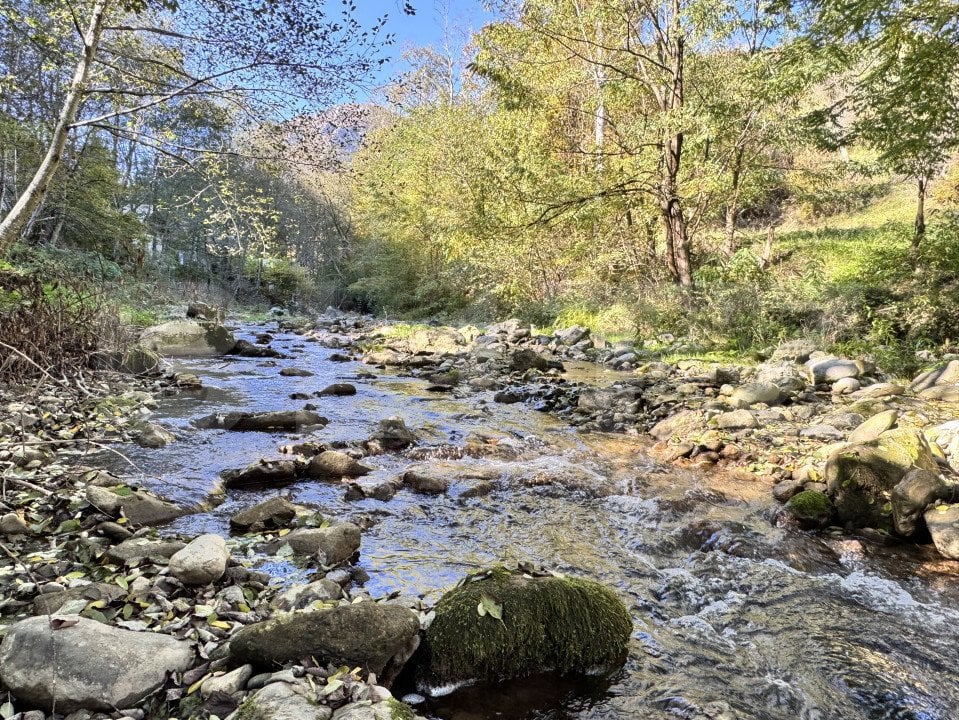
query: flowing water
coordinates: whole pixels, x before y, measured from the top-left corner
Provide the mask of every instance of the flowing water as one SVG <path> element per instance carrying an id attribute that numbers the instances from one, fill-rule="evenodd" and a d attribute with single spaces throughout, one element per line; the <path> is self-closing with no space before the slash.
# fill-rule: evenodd
<path id="1" fill-rule="evenodd" d="M 180 501 L 199 502 L 215 486 L 219 471 L 278 456 L 277 448 L 304 436 L 194 430 L 189 420 L 214 412 L 275 410 L 301 407 L 289 394 L 316 391 L 335 381 L 353 382 L 359 391 L 355 397 L 324 397 L 314 402 L 331 423 L 307 436 L 324 442 L 362 440 L 383 417 L 401 416 L 436 453 L 423 462 L 437 464 L 471 432 L 495 436 L 504 451 L 494 457 L 457 460 L 459 472 L 494 479 L 494 492 L 481 498 L 427 497 L 402 490 L 391 501 L 345 501 L 343 484 L 303 481 L 279 490 L 231 491 L 226 502 L 211 512 L 184 517 L 171 527 L 174 531 L 228 533 L 229 515 L 280 491 L 333 517 L 358 520 L 365 527 L 360 564 L 372 577 L 365 587 L 376 597 L 394 591 L 433 598 L 465 574 L 489 563 L 531 561 L 571 574 L 593 578 L 615 587 L 629 606 L 636 623 L 626 667 L 611 678 L 542 678 L 490 688 L 465 690 L 435 701 L 421 712 L 456 720 L 527 718 L 661 718 L 805 720 L 959 720 L 959 588 L 957 564 L 940 561 L 925 548 L 880 546 L 850 538 L 818 537 L 771 527 L 769 487 L 713 474 L 696 474 L 660 467 L 646 457 L 639 437 L 579 434 L 561 422 L 521 405 L 495 405 L 490 394 L 438 395 L 426 391 L 426 382 L 381 372 L 366 379 L 367 365 L 329 362 L 332 351 L 295 335 L 279 334 L 273 346 L 293 356 L 270 367 L 257 360 L 216 358 L 181 362 L 182 369 L 200 374 L 205 390 L 163 400 L 155 418 L 179 427 L 180 441 L 160 450 L 135 450 L 130 456 L 150 488 Z M 364 459 L 383 475 L 395 474 L 412 462 L 399 455 Z M 265 564 L 282 582 L 298 579 L 297 568 L 275 560 Z M 278 371 L 286 366 L 310 369 L 314 377 L 282 377 Z M 592 368 L 579 379 L 610 383 L 608 375 Z"/>

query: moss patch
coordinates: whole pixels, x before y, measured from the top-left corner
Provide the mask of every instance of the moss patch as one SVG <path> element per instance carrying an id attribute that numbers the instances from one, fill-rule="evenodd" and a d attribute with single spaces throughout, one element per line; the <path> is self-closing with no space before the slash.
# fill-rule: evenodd
<path id="1" fill-rule="evenodd" d="M 390 698 L 386 701 L 390 711 L 391 720 L 414 720 L 415 716 L 413 709 L 408 705 L 394 698 Z"/>
<path id="2" fill-rule="evenodd" d="M 827 524 L 831 518 L 834 510 L 831 500 L 826 494 L 817 491 L 805 490 L 794 496 L 786 503 L 786 507 L 794 517 L 802 523 L 820 526 Z"/>
<path id="3" fill-rule="evenodd" d="M 429 684 L 440 685 L 469 680 L 493 681 L 524 676 L 544 671 L 583 672 L 598 668 L 610 669 L 622 663 L 633 625 L 628 611 L 620 599 L 609 589 L 593 581 L 560 577 L 533 578 L 498 567 L 485 574 L 471 577 L 445 595 L 435 608 L 436 617 L 426 632 L 428 666 L 425 678 Z M 495 609 L 480 614 L 480 605 Z"/>

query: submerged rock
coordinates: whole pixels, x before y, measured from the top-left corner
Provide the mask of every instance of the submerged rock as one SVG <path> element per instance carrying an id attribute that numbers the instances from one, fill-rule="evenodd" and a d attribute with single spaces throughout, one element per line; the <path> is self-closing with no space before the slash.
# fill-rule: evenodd
<path id="1" fill-rule="evenodd" d="M 417 439 L 414 433 L 409 429 L 401 418 L 393 417 L 380 421 L 370 440 L 378 443 L 387 450 L 400 450 L 416 443 Z"/>
<path id="2" fill-rule="evenodd" d="M 80 616 L 62 616 L 52 620 L 44 616 L 20 621 L 10 627 L 0 647 L 0 681 L 23 703 L 48 709 L 55 703 L 58 712 L 70 712 L 80 709 L 108 711 L 134 706 L 163 685 L 169 673 L 184 671 L 192 664 L 193 652 L 189 643 L 176 640 L 168 635 L 119 629 Z"/>
<path id="3" fill-rule="evenodd" d="M 339 451 L 329 450 L 320 453 L 312 458 L 307 468 L 306 474 L 311 477 L 357 477 L 365 475 L 371 472 L 371 468 L 363 465 L 345 453 Z"/>
<path id="4" fill-rule="evenodd" d="M 221 472 L 225 487 L 230 488 L 256 486 L 271 486 L 291 482 L 297 479 L 301 473 L 301 467 L 293 460 L 268 460 L 262 459 L 243 469 L 232 469 Z"/>
<path id="5" fill-rule="evenodd" d="M 416 613 L 398 605 L 368 601 L 338 606 L 325 610 L 283 614 L 269 620 L 244 627 L 233 636 L 230 645 L 231 654 L 239 661 L 261 666 L 297 660 L 306 657 L 315 657 L 318 661 L 359 665 L 380 676 L 393 657 L 403 655 L 406 648 L 418 635 L 420 623 Z"/>
<path id="6" fill-rule="evenodd" d="M 278 496 L 269 499 L 254 506 L 241 511 L 233 515 L 230 520 L 231 527 L 237 530 L 247 532 L 257 532 L 271 528 L 283 527 L 291 522 L 296 515 L 296 507 L 286 498 Z"/>
<path id="7" fill-rule="evenodd" d="M 549 670 L 565 673 L 609 670 L 622 664 L 633 625 L 629 612 L 613 591 L 593 581 L 561 577 L 530 577 L 495 567 L 486 578 L 474 576 L 444 595 L 435 608 L 436 617 L 425 632 L 426 663 L 421 672 L 421 680 L 428 688 L 477 680 L 497 681 L 522 677 Z"/>
<path id="8" fill-rule="evenodd" d="M 327 424 L 328 419 L 308 410 L 293 410 L 252 413 L 240 412 L 219 413 L 203 417 L 194 421 L 195 426 L 202 429 L 222 429 L 236 431 L 258 431 L 265 432 L 289 430 L 295 430 Z"/>
<path id="9" fill-rule="evenodd" d="M 285 356 L 280 352 L 269 346 L 261 346 L 255 345 L 245 340 L 238 340 L 235 344 L 228 352 L 227 354 L 250 358 L 284 358 Z"/>

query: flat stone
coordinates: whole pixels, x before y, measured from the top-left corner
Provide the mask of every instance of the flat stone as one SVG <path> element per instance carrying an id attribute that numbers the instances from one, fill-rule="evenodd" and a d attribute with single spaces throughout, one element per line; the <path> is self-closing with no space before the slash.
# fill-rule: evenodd
<path id="1" fill-rule="evenodd" d="M 419 635 L 420 623 L 417 614 L 398 605 L 365 601 L 312 612 L 300 612 L 280 615 L 269 620 L 244 627 L 233 636 L 230 645 L 232 655 L 239 661 L 261 666 L 287 662 L 304 657 L 316 657 L 318 661 L 358 665 L 380 676 L 391 658 L 400 653 Z"/>
<path id="2" fill-rule="evenodd" d="M 107 711 L 134 706 L 163 685 L 169 673 L 186 671 L 194 660 L 190 644 L 159 633 L 137 632 L 113 627 L 80 616 L 59 616 L 53 625 L 48 617 L 42 616 L 19 621 L 10 627 L 0 646 L 0 681 L 23 703 L 48 709 L 55 703 L 59 713 L 84 709 Z"/>
<path id="3" fill-rule="evenodd" d="M 282 527 L 289 524 L 296 516 L 296 506 L 284 497 L 278 496 L 269 499 L 254 506 L 241 511 L 232 516 L 230 520 L 231 528 L 247 532 L 257 532 L 269 528 Z"/>
<path id="4" fill-rule="evenodd" d="M 105 600 L 109 603 L 124 596 L 126 592 L 117 585 L 109 583 L 93 583 L 82 586 L 63 590 L 59 592 L 38 595 L 33 601 L 33 614 L 38 615 L 44 615 L 55 614 L 66 604 L 75 600 L 84 600 L 91 602 L 98 600 Z"/>
<path id="5" fill-rule="evenodd" d="M 875 440 L 884 432 L 894 427 L 898 420 L 899 415 L 898 411 L 893 409 L 878 413 L 867 419 L 850 434 L 849 439 L 850 443 L 866 443 Z"/>
<path id="6" fill-rule="evenodd" d="M 181 549 L 185 547 L 185 543 L 174 540 L 152 540 L 148 538 L 135 537 L 123 541 L 119 545 L 113 546 L 106 551 L 106 556 L 110 559 L 132 565 L 146 559 L 164 562 Z"/>
<path id="7" fill-rule="evenodd" d="M 733 411 L 720 414 L 714 420 L 717 428 L 724 430 L 746 429 L 750 429 L 759 427 L 759 423 L 755 416 L 748 410 L 743 409 Z"/>
<path id="8" fill-rule="evenodd" d="M 361 540 L 361 533 L 359 527 L 351 523 L 337 523 L 327 527 L 315 528 L 304 528 L 295 530 L 283 538 L 282 542 L 288 543 L 295 553 L 303 555 L 313 555 L 317 556 L 318 561 L 325 565 L 333 565 L 348 560 L 360 548 Z"/>

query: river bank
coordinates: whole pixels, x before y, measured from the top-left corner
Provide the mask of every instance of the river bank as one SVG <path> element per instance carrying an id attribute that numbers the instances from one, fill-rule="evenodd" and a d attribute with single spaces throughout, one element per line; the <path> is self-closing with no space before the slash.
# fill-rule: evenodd
<path id="1" fill-rule="evenodd" d="M 85 599 L 80 614 L 192 640 L 209 659 L 184 671 L 142 712 L 208 713 L 215 709 L 196 683 L 244 668 L 215 651 L 243 626 L 277 611 L 272 602 L 298 585 L 340 596 L 336 604 L 393 596 L 424 620 L 444 590 L 478 567 L 504 562 L 601 580 L 625 598 L 635 625 L 624 670 L 588 687 L 568 679 L 544 696 L 542 683 L 522 683 L 496 692 L 499 702 L 457 694 L 416 708 L 446 718 L 513 710 L 515 718 L 547 707 L 557 717 L 794 717 L 799 713 L 878 718 L 916 707 L 931 717 L 947 717 L 957 690 L 936 668 L 937 657 L 947 666 L 955 570 L 927 547 L 833 529 L 814 536 L 779 522 L 774 473 L 769 453 L 782 446 L 708 427 L 686 435 L 647 440 L 637 419 L 651 427 L 680 412 L 721 415 L 705 404 L 723 398 L 720 374 L 696 382 L 701 366 L 604 369 L 511 324 L 490 343 L 434 327 L 392 339 L 367 318 L 348 316 L 241 329 L 248 342 L 266 341 L 284 357 L 181 360 L 180 379 L 196 376 L 200 386 L 159 398 L 154 417 L 174 439 L 164 449 L 122 448 L 126 460 L 104 451 L 91 463 L 116 474 L 98 478 L 62 475 L 55 523 L 6 546 L 22 559 L 4 578 L 18 587 L 4 616 L 18 618 L 37 597 L 99 583 L 121 589 L 123 596 Z M 204 532 L 227 537 L 225 574 L 209 586 L 178 585 L 167 557 Z M 253 433 L 196 427 L 203 417 L 300 408 L 329 420 L 321 427 Z M 193 511 L 165 524 L 159 537 L 123 518 L 147 489 Z M 322 550 L 350 554 L 330 564 L 282 539 L 308 532 L 355 526 L 361 539 L 358 560 L 353 535 Z M 711 432 L 722 435 L 722 447 L 689 450 L 675 468 L 647 458 Z M 370 470 L 354 477 L 311 475 L 308 467 L 332 451 Z M 230 532 L 230 519 L 267 501 L 286 501 L 261 529 Z M 261 459 L 278 468 L 269 486 L 232 487 L 222 472 L 263 466 Z M 276 677 L 266 685 L 323 682 L 322 673 L 293 662 L 293 676 Z M 128 528 L 149 548 L 131 563 L 115 556 Z M 241 702 L 267 678 L 240 673 L 230 697 Z M 857 401 L 812 390 L 818 409 Z M 395 448 L 398 423 L 380 423 L 398 415 L 414 442 Z M 350 688 L 328 705 L 333 712 L 349 705 Z M 913 638 L 906 649 L 889 647 L 892 636 Z M 104 488 L 121 501 L 91 503 Z M 887 665 L 862 662 L 867 647 Z M 382 688 L 361 675 L 346 684 Z M 646 407 L 676 409 L 645 418 Z M 16 580 L 29 567 L 35 586 Z M 782 414 L 804 404 L 785 400 Z M 680 393 L 681 379 L 699 391 Z M 660 371 L 658 387 L 643 376 Z M 814 437 L 794 455 L 804 459 Z M 934 627 L 937 638 L 918 636 Z"/>

